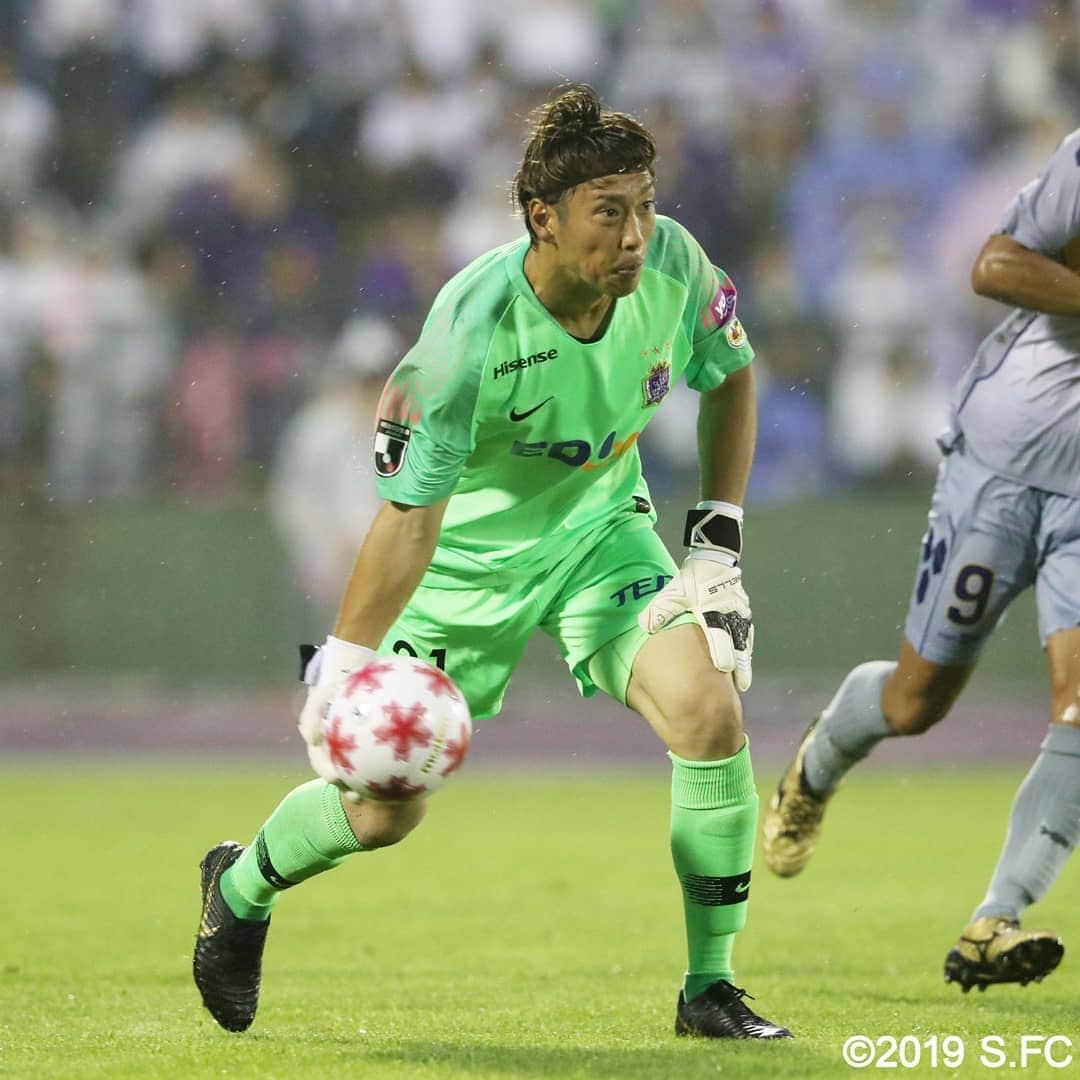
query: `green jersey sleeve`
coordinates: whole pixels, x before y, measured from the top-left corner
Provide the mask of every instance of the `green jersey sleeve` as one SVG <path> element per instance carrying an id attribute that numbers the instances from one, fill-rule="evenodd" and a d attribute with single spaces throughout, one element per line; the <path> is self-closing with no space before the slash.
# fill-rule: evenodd
<path id="1" fill-rule="evenodd" d="M 684 280 L 688 291 L 682 322 L 684 331 L 692 346 L 692 356 L 685 373 L 687 384 L 697 392 L 706 392 L 719 386 L 728 376 L 753 361 L 754 353 L 744 329 L 736 316 L 737 289 L 729 276 L 712 264 L 703 249 L 686 229 L 671 219 L 662 219 L 664 223 L 665 261 Z"/>
<path id="2" fill-rule="evenodd" d="M 436 301 L 418 340 L 389 377 L 380 400 L 374 443 L 376 486 L 380 498 L 409 505 L 424 506 L 436 503 L 451 495 L 475 446 L 474 416 L 481 377 L 490 341 L 491 322 L 469 318 L 468 307 Z"/>

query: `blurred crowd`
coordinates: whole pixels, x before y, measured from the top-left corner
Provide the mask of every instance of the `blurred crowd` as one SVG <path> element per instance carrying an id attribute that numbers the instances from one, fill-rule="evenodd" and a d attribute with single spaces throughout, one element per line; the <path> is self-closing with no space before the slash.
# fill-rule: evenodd
<path id="1" fill-rule="evenodd" d="M 839 486 L 888 482 L 931 469 L 951 382 L 998 311 L 967 290 L 969 264 L 1016 189 L 1033 176 L 1080 112 L 1080 12 L 1063 0 L 241 0 L 7 0 L 0 8 L 0 490 L 32 492 L 62 503 L 177 494 L 219 500 L 267 483 L 285 529 L 300 521 L 294 546 L 315 569 L 329 557 L 304 530 L 304 499 L 346 501 L 354 485 L 363 529 L 367 425 L 379 382 L 413 339 L 439 285 L 482 250 L 522 234 L 507 194 L 521 155 L 527 114 L 564 78 L 593 82 L 613 106 L 639 115 L 659 137 L 659 208 L 681 220 L 740 285 L 740 310 L 759 355 L 761 419 L 753 498 L 777 500 L 816 495 Z M 667 484 L 692 475 L 696 453 L 684 434 L 692 400 L 681 394 L 642 441 L 648 475 Z"/>

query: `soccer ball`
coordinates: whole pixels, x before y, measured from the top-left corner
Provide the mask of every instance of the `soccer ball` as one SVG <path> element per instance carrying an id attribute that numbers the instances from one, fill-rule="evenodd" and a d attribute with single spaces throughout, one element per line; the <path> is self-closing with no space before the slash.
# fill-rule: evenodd
<path id="1" fill-rule="evenodd" d="M 470 745 L 472 726 L 468 705 L 454 682 L 440 669 L 410 656 L 377 657 L 349 673 L 322 722 L 323 746 L 337 779 L 347 788 L 367 798 L 384 801 L 405 801 L 427 795 L 440 788 L 462 763 Z"/>

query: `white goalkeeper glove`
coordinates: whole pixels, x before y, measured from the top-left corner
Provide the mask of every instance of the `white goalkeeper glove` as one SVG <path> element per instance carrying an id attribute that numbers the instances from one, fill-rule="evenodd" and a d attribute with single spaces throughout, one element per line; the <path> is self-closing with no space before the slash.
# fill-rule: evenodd
<path id="1" fill-rule="evenodd" d="M 751 686 L 754 631 L 748 597 L 743 588 L 738 560 L 741 553 L 742 509 L 726 502 L 707 501 L 688 512 L 684 540 L 690 550 L 678 573 L 639 615 L 639 623 L 650 635 L 660 631 L 679 615 L 688 612 L 693 614 L 704 632 L 713 665 L 717 670 L 731 672 L 737 689 L 743 693 Z"/>
<path id="2" fill-rule="evenodd" d="M 309 646 L 300 647 L 303 663 L 301 678 L 310 687 L 298 720 L 298 727 L 307 747 L 309 760 L 316 774 L 328 782 L 340 786 L 326 750 L 322 746 L 323 738 L 322 725 L 331 704 L 349 673 L 377 655 L 374 650 L 329 635 L 323 646 L 314 650 Z"/>

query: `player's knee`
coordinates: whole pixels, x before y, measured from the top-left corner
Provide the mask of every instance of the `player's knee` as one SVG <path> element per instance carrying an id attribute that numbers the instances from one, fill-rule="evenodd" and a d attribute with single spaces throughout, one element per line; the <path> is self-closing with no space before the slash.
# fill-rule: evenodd
<path id="1" fill-rule="evenodd" d="M 672 704 L 671 713 L 667 718 L 668 746 L 675 754 L 688 760 L 711 761 L 729 757 L 740 749 L 744 740 L 740 700 L 731 685 L 730 676 L 717 672 L 714 678 L 702 680 L 701 684 L 683 689 Z"/>
<path id="2" fill-rule="evenodd" d="M 368 800 L 345 807 L 355 837 L 366 851 L 397 844 L 419 825 L 426 813 L 427 799 L 417 799 L 407 802 L 391 803 Z"/>

